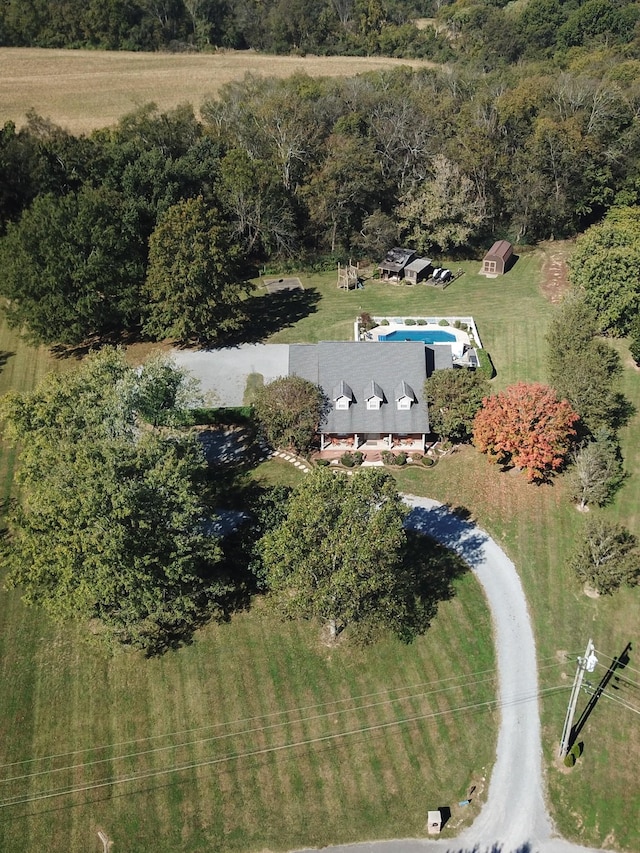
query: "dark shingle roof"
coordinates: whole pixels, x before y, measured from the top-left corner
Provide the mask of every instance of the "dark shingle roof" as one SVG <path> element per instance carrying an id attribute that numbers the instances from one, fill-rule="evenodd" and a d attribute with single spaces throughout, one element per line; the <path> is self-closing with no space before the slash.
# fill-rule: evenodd
<path id="1" fill-rule="evenodd" d="M 427 356 L 433 348 L 448 350 L 451 365 L 451 347 L 426 347 L 422 342 L 398 342 L 322 342 L 316 345 L 291 345 L 289 352 L 289 373 L 300 376 L 321 386 L 330 399 L 342 381 L 354 391 L 351 405 L 345 410 L 330 409 L 323 431 L 341 434 L 356 433 L 429 433 L 429 423 L 427 409 L 423 394 L 424 384 L 427 374 Z M 396 389 L 404 382 L 411 389 L 416 402 L 407 410 L 398 410 L 396 402 Z M 379 409 L 366 409 L 366 389 L 371 390 L 371 382 L 377 385 L 385 401 Z"/>
<path id="2" fill-rule="evenodd" d="M 402 380 L 396 388 L 394 396 L 395 400 L 397 401 L 405 397 L 409 398 L 415 402 L 416 396 L 413 390 L 409 384 L 403 380 Z"/>
<path id="3" fill-rule="evenodd" d="M 338 399 L 346 396 L 349 400 L 353 400 L 353 391 L 345 381 L 341 380 L 338 385 L 334 389 L 333 396 L 332 398 L 334 401 Z"/>
<path id="4" fill-rule="evenodd" d="M 380 263 L 379 268 L 392 272 L 400 272 L 416 255 L 416 251 L 399 247 L 395 247 L 388 251 L 384 260 Z"/>

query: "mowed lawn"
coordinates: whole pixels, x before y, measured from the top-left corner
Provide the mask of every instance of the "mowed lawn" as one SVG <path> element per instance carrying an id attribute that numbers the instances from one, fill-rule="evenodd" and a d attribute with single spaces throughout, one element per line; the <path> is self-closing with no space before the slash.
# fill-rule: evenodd
<path id="1" fill-rule="evenodd" d="M 283 624 L 268 614 L 260 601 L 225 624 L 211 624 L 200 631 L 191 645 L 150 661 L 135 653 L 108 653 L 84 626 L 53 627 L 38 610 L 24 607 L 17 591 L 0 590 L 0 851 L 99 850 L 98 830 L 106 833 L 116 849 L 172 851 L 285 849 L 367 838 L 424 834 L 427 809 L 449 804 L 453 812 L 448 831 L 452 834 L 480 808 L 494 752 L 499 715 L 495 708 L 495 675 L 490 622 L 485 602 L 470 572 L 457 580 L 453 599 L 443 602 L 428 634 L 409 646 L 390 638 L 368 649 L 324 646 L 317 626 L 304 623 Z M 69 370 L 75 361 L 53 359 L 46 350 L 29 348 L 2 325 L 0 391 L 30 389 L 46 370 Z M 9 497 L 14 454 L 3 446 L 0 469 L 4 500 Z M 456 806 L 476 786 L 474 801 L 468 809 Z M 280 469 L 279 479 L 295 477 L 295 468 Z M 269 477 L 267 465 L 255 476 Z"/>
<path id="2" fill-rule="evenodd" d="M 455 598 L 443 603 L 428 634 L 409 647 L 390 640 L 367 650 L 323 647 L 313 625 L 275 623 L 259 604 L 224 625 L 211 625 L 200 631 L 192 645 L 150 662 L 130 653 L 110 656 L 86 638 L 83 629 L 54 629 L 33 610 L 25 610 L 16 593 L 1 593 L 0 632 L 3 690 L 0 694 L 0 747 L 3 764 L 63 753 L 57 758 L 2 768 L 3 777 L 29 776 L 0 786 L 0 805 L 13 797 L 26 799 L 71 786 L 104 785 L 89 790 L 0 808 L 0 850 L 91 849 L 101 828 L 124 850 L 259 850 L 326 844 L 332 841 L 423 834 L 427 808 L 454 805 L 450 833 L 482 802 L 483 777 L 491 768 L 499 712 L 482 704 L 494 691 L 490 625 L 482 597 L 470 573 L 457 582 Z M 607 843 L 628 851 L 640 850 L 637 715 L 603 696 L 583 732 L 584 757 L 570 774 L 555 759 L 577 655 L 591 635 L 605 663 L 638 635 L 638 590 L 625 591 L 607 599 L 588 599 L 563 567 L 583 519 L 572 506 L 564 478 L 544 488 L 527 485 L 519 475 L 502 473 L 470 448 L 458 451 L 430 470 L 416 468 L 396 471 L 401 490 L 428 495 L 464 508 L 507 549 L 522 575 L 538 637 L 544 751 L 554 817 L 561 831 L 591 844 Z M 554 307 L 540 291 L 541 252 L 524 253 L 507 278 L 490 281 L 476 275 L 479 263 L 464 264 L 465 274 L 443 292 L 421 285 L 413 289 L 368 281 L 363 291 L 337 291 L 334 274 L 302 277 L 305 288 L 317 291 L 316 310 L 270 338 L 279 342 L 351 338 L 354 316 L 361 311 L 393 317 L 471 314 L 499 372 L 493 385 L 545 378 L 545 332 Z M 0 377 L 4 387 L 29 387 L 48 365 L 66 368 L 69 362 L 52 362 L 44 351 L 28 350 L 3 332 L 10 355 Z M 609 514 L 638 532 L 638 417 L 622 433 L 630 476 Z M 625 357 L 624 390 L 640 411 L 640 380 L 622 341 L 618 344 Z M 291 480 L 292 468 L 270 461 L 255 472 L 263 480 Z M 456 807 L 475 783 L 481 796 L 468 810 Z M 632 654 L 627 680 L 640 682 L 640 667 Z M 639 707 L 633 686 L 619 696 Z M 6 485 L 13 458 L 4 456 L 2 473 Z M 130 775 L 140 778 L 116 785 L 111 780 Z M 68 750 L 92 750 L 64 756 Z"/>
<path id="3" fill-rule="evenodd" d="M 305 73 L 311 76 L 351 76 L 369 71 L 388 69 L 399 66 L 428 67 L 434 64 L 424 60 L 405 60 L 381 57 L 296 57 L 263 55 L 248 51 L 220 51 L 207 54 L 181 54 L 116 51 L 25 48 L 0 48 L 0 119 L 2 123 L 11 120 L 18 126 L 24 124 L 27 110 L 31 109 L 76 134 L 82 134 L 117 123 L 122 116 L 152 101 L 163 111 L 189 102 L 197 112 L 204 99 L 216 95 L 224 84 L 241 79 L 248 73 L 258 76 L 287 77 L 296 73 Z"/>

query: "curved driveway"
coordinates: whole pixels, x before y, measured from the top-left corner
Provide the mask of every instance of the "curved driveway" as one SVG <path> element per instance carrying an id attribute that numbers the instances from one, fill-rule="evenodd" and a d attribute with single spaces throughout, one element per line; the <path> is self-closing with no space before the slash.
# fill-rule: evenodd
<path id="1" fill-rule="evenodd" d="M 496 760 L 492 772 L 485 806 L 471 827 L 454 840 L 410 839 L 364 843 L 324 848 L 335 853 L 495 853 L 585 853 L 587 849 L 555 837 L 544 799 L 535 642 L 523 589 L 514 565 L 498 545 L 483 531 L 433 500 L 405 495 L 405 500 L 412 507 L 407 523 L 409 528 L 429 535 L 460 555 L 470 566 L 485 592 L 492 615 L 499 677 L 498 695 L 501 717 Z"/>

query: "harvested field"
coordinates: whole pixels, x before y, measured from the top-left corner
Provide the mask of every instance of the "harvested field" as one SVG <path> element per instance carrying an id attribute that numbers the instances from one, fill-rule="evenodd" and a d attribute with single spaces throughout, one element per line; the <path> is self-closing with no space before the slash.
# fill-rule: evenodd
<path id="1" fill-rule="evenodd" d="M 30 108 L 76 134 L 88 133 L 97 128 L 113 125 L 125 114 L 148 102 L 154 101 L 162 111 L 186 102 L 198 109 L 204 98 L 216 94 L 220 87 L 249 73 L 260 76 L 286 77 L 301 72 L 313 76 L 348 76 L 400 66 L 431 67 L 434 63 L 418 60 L 404 60 L 380 57 L 297 57 L 264 55 L 246 51 L 221 51 L 210 54 L 186 54 L 121 52 L 26 48 L 1 48 L 0 53 L 0 121 L 11 120 L 21 127 Z"/>

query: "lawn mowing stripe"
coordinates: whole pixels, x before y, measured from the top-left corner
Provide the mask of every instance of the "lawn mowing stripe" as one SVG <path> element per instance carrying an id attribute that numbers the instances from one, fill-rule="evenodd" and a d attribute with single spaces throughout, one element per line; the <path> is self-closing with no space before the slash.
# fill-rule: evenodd
<path id="1" fill-rule="evenodd" d="M 295 764 L 306 769 L 305 799 L 313 800 L 316 813 L 334 816 L 341 809 L 347 795 L 344 786 L 344 776 L 341 772 L 341 762 L 335 745 L 319 754 L 318 745 L 309 745 L 300 752 Z M 306 671 L 300 668 L 299 657 L 290 644 L 285 653 L 288 665 L 288 682 L 290 698 L 282 697 L 288 707 L 301 707 L 311 702 L 307 686 L 311 681 L 326 686 L 327 668 L 322 647 L 306 656 L 308 667 Z M 295 712 L 294 717 L 306 717 L 306 722 L 292 726 L 292 736 L 295 740 L 301 734 L 311 737 L 331 734 L 333 730 L 330 718 L 322 715 L 327 709 L 320 708 L 317 712 L 299 714 Z M 293 623 L 297 647 L 319 636 L 318 626 L 313 623 Z M 330 765 L 329 776 L 331 780 L 328 785 L 319 777 L 318 770 L 320 762 Z M 321 823 L 310 832 L 306 827 L 305 837 L 311 839 L 317 837 L 316 833 L 322 829 Z M 298 832 L 304 821 L 304 812 L 300 809 L 297 816 Z M 294 766 L 293 760 L 288 760 L 286 773 L 290 774 Z M 301 691 L 295 687 L 298 680 L 302 680 Z M 325 686 L 325 700 L 331 695 Z M 319 808 L 320 799 L 324 807 Z"/>
<path id="2" fill-rule="evenodd" d="M 301 708 L 320 701 L 322 694 L 310 692 L 311 687 L 325 682 L 326 668 L 319 656 L 306 656 L 306 667 L 301 666 L 301 661 L 294 645 L 287 644 L 284 656 L 287 667 L 287 685 L 290 690 L 280 696 L 282 707 Z M 292 794 L 299 804 L 296 823 L 299 832 L 304 824 L 304 810 L 301 805 L 308 797 L 312 797 L 315 807 L 314 811 L 319 814 L 330 813 L 326 800 L 329 790 L 320 772 L 321 762 L 315 749 L 311 746 L 304 749 L 304 761 L 290 762 L 289 773 L 294 773 Z M 297 740 L 311 739 L 318 730 L 318 723 L 309 719 L 309 715 L 294 713 L 294 717 L 303 718 L 292 726 L 292 737 Z M 307 641 L 309 631 L 317 630 L 313 624 L 298 623 L 296 633 L 296 647 Z M 337 790 L 339 802 L 343 802 L 341 779 L 339 774 L 330 790 Z M 296 784 L 303 783 L 304 795 L 302 790 L 296 792 Z M 327 722 L 323 720 L 321 731 L 327 731 Z M 313 673 L 310 665 L 312 661 L 316 664 Z M 300 772 L 300 766 L 304 768 L 304 776 Z"/>
<path id="3" fill-rule="evenodd" d="M 216 714 L 225 723 L 240 718 L 246 711 L 246 705 L 240 702 L 240 689 L 241 683 L 235 675 L 235 669 L 223 668 L 222 663 L 226 662 L 225 655 L 224 640 L 231 640 L 237 649 L 240 645 L 237 628 L 241 625 L 234 626 L 234 638 L 228 637 L 232 633 L 230 625 L 211 625 L 208 629 L 209 633 L 215 636 L 215 646 L 213 654 L 206 655 L 204 642 L 199 643 L 199 658 L 204 669 L 201 677 L 208 682 L 212 714 Z M 227 762 L 220 784 L 220 799 L 218 811 L 210 817 L 212 829 L 221 840 L 225 835 L 225 803 L 234 803 L 242 816 L 249 836 L 256 832 L 258 827 L 256 822 L 252 822 L 253 812 L 246 801 L 245 788 L 241 782 L 238 761 Z"/>
<path id="4" fill-rule="evenodd" d="M 313 821 L 306 825 L 304 810 L 299 813 L 297 836 L 305 839 L 305 843 L 317 843 L 322 837 L 324 827 L 332 823 L 344 813 L 349 796 L 345 780 L 344 768 L 340 760 L 340 753 L 335 750 L 320 751 L 313 744 L 305 748 L 306 786 L 301 805 L 310 799 L 313 803 Z M 296 706 L 320 704 L 330 697 L 335 697 L 337 685 L 335 677 L 339 669 L 332 666 L 333 659 L 328 659 L 329 652 L 323 648 L 316 649 L 315 653 L 306 657 L 306 667 L 301 668 L 293 646 L 288 653 L 294 664 L 294 670 L 299 680 L 298 689 L 294 691 Z M 307 718 L 300 724 L 302 737 L 309 738 L 321 733 L 331 733 L 334 729 L 331 716 L 319 721 L 309 719 L 310 715 L 304 714 Z M 297 629 L 298 643 L 308 643 L 311 638 L 316 636 L 318 629 L 314 623 L 298 623 Z M 318 711 L 330 710 L 330 705 Z"/>
<path id="5" fill-rule="evenodd" d="M 349 827 L 349 816 L 366 807 L 367 797 L 363 784 L 368 779 L 362 768 L 362 755 L 353 738 L 334 742 L 332 750 L 313 750 L 322 784 L 323 806 L 319 813 L 315 835 L 321 832 L 321 822 L 324 814 L 331 825 L 331 834 L 335 840 L 344 840 L 353 837 L 351 832 L 341 835 L 338 828 L 346 823 Z M 316 701 L 322 703 L 330 697 L 341 699 L 359 695 L 353 681 L 354 670 L 350 661 L 345 659 L 345 649 L 340 646 L 334 650 L 324 649 L 322 681 L 319 677 L 313 687 Z M 352 709 L 355 702 L 341 702 L 334 705 L 325 705 L 327 712 L 335 711 L 332 716 L 327 717 L 327 730 L 339 732 L 357 725 Z M 343 771 L 345 767 L 349 768 L 348 774 Z M 365 683 L 369 686 L 368 678 Z"/>
<path id="6" fill-rule="evenodd" d="M 261 648 L 260 636 L 256 641 L 253 636 L 261 629 L 261 617 L 257 617 L 253 624 L 244 613 L 229 626 L 216 626 L 217 654 L 220 675 L 219 687 L 227 712 L 227 718 L 232 720 L 256 715 L 263 712 L 255 686 L 258 671 L 255 647 Z M 218 820 L 220 831 L 253 834 L 258 832 L 263 823 L 267 807 L 262 796 L 265 785 L 261 780 L 255 762 L 238 759 L 230 762 L 233 794 L 223 799 Z M 235 797 L 235 791 L 239 791 L 243 801 L 243 808 L 238 812 Z M 226 643 L 234 648 L 234 655 L 227 660 Z M 239 744 L 237 738 L 230 743 Z"/>
<path id="7" fill-rule="evenodd" d="M 192 648 L 179 660 L 166 657 L 152 662 L 159 672 L 153 681 L 160 685 L 159 700 L 153 703 L 169 712 L 164 714 L 162 720 L 154 724 L 155 729 L 182 727 L 188 725 L 192 718 L 188 708 L 189 692 L 185 683 L 194 684 L 193 679 L 187 676 Z M 183 826 L 183 806 L 193 801 L 201 801 L 200 780 L 198 770 L 194 770 L 168 777 L 164 790 L 158 786 L 154 795 L 158 825 L 166 837 L 178 837 L 177 828 Z M 155 768 L 161 769 L 172 763 L 197 761 L 201 756 L 196 745 L 185 745 L 164 756 L 160 754 L 150 757 L 150 764 Z"/>
<path id="8" fill-rule="evenodd" d="M 271 689 L 269 679 L 265 677 L 268 661 L 267 643 L 265 641 L 265 617 L 261 613 L 256 635 L 247 634 L 247 647 L 248 653 L 247 668 L 251 715 L 267 714 L 275 709 L 270 695 Z M 241 768 L 249 767 L 255 779 L 254 790 L 255 810 L 262 833 L 272 834 L 275 829 L 271 824 L 273 817 L 273 804 L 276 798 L 273 794 L 274 780 L 277 776 L 274 766 L 275 759 L 272 753 L 265 757 L 241 759 Z M 267 747 L 271 742 L 269 732 L 259 732 L 251 738 L 256 748 Z"/>

